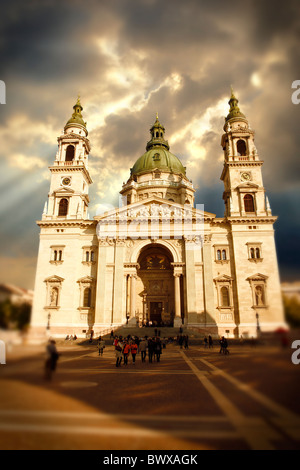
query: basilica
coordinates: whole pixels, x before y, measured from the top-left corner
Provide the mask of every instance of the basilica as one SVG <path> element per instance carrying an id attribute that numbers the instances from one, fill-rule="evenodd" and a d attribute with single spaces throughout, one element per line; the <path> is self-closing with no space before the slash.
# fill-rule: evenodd
<path id="1" fill-rule="evenodd" d="M 230 110 L 225 120 L 221 142 L 225 160 L 220 171 L 223 183 L 224 217 L 219 217 L 205 210 L 203 205 L 194 205 L 195 190 L 180 160 L 172 153 L 158 114 L 150 130 L 150 139 L 146 144 L 145 153 L 136 160 L 128 173 L 128 179 L 120 189 L 120 207 L 88 219 L 89 189 L 92 182 L 89 170 L 90 145 L 86 123 L 82 115 L 83 109 L 79 98 L 73 107 L 74 111 L 58 140 L 58 150 L 50 169 L 51 175 L 50 191 L 41 219 L 37 223 L 40 228 L 40 238 L 31 323 L 32 334 L 40 335 L 48 333 L 55 337 L 64 337 L 68 334 L 83 338 L 92 331 L 97 335 L 123 325 L 129 328 L 143 325 L 185 327 L 196 329 L 204 334 L 232 337 L 251 337 L 265 331 L 273 331 L 284 324 L 284 319 L 273 227 L 277 217 L 273 216 L 263 183 L 262 174 L 263 162 L 254 143 L 254 133 L 239 106 L 233 91 L 229 101 Z"/>

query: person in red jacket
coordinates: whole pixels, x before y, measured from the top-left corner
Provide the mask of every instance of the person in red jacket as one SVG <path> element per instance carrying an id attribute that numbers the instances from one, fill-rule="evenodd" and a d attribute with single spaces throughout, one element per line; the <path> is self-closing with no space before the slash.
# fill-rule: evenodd
<path id="1" fill-rule="evenodd" d="M 127 342 L 126 340 L 123 348 L 123 355 L 124 365 L 127 365 L 128 363 L 128 357 L 131 350 L 131 347 L 129 343 L 128 344 L 128 340 Z"/>
<path id="2" fill-rule="evenodd" d="M 135 340 L 133 338 L 131 345 L 131 351 L 133 362 L 133 364 L 135 364 L 135 360 L 138 349 L 138 347 Z"/>

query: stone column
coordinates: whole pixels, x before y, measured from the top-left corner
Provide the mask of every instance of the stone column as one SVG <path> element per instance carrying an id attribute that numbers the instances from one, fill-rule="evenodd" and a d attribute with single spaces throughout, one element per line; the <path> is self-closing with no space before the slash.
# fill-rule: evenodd
<path id="1" fill-rule="evenodd" d="M 198 323 L 196 304 L 196 283 L 195 262 L 195 258 L 194 254 L 195 248 L 194 243 L 191 241 L 186 239 L 185 244 L 186 275 L 185 278 L 186 284 L 186 288 L 187 296 L 186 294 L 187 306 L 187 324 L 193 325 Z"/>
<path id="2" fill-rule="evenodd" d="M 136 300 L 136 274 L 135 276 L 134 274 L 130 276 L 131 283 L 130 286 L 130 318 L 135 318 Z"/>
<path id="3" fill-rule="evenodd" d="M 115 256 L 114 276 L 113 283 L 114 281 L 113 292 L 113 302 L 112 323 L 117 324 L 121 324 L 123 320 L 123 315 L 124 307 L 123 303 L 124 273 L 124 245 L 125 245 L 123 240 L 115 240 Z"/>
<path id="4" fill-rule="evenodd" d="M 205 320 L 206 326 L 212 327 L 216 327 L 215 309 L 214 294 L 213 270 L 212 261 L 211 236 L 210 234 L 208 235 L 204 235 L 203 252 L 203 259 L 204 293 L 205 315 Z"/>
<path id="5" fill-rule="evenodd" d="M 98 325 L 102 326 L 105 322 L 105 303 L 106 281 L 106 242 L 99 240 L 98 260 L 97 275 L 96 297 L 95 310 L 95 326 Z"/>
<path id="6" fill-rule="evenodd" d="M 174 283 L 175 303 L 175 310 L 174 327 L 177 327 L 182 325 L 181 312 L 181 308 L 180 289 L 180 274 L 176 273 L 174 273 Z"/>

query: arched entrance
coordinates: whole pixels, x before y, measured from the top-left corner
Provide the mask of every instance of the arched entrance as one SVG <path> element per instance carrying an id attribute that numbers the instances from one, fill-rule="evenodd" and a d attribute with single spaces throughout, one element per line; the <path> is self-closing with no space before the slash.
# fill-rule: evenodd
<path id="1" fill-rule="evenodd" d="M 151 244 L 143 248 L 139 256 L 138 261 L 139 268 L 137 272 L 139 288 L 137 292 L 139 298 L 139 302 L 141 306 L 143 325 L 158 326 L 169 326 L 173 325 L 175 307 L 174 302 L 174 286 L 173 265 L 172 267 L 173 257 L 169 250 L 163 246 L 158 244 Z"/>

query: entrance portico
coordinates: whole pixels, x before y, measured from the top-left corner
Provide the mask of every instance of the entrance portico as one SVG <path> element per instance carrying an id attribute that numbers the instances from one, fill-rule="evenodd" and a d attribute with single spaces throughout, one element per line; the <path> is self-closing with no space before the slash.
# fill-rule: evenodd
<path id="1" fill-rule="evenodd" d="M 177 324 L 182 322 L 182 289 L 180 281 L 181 274 L 178 270 L 178 267 L 174 267 L 174 258 L 170 250 L 157 241 L 156 243 L 149 243 L 142 247 L 138 254 L 135 273 L 131 273 L 127 281 L 127 316 L 130 318 L 137 318 L 141 323 L 161 326 L 164 325 L 173 325 L 175 320 Z"/>

